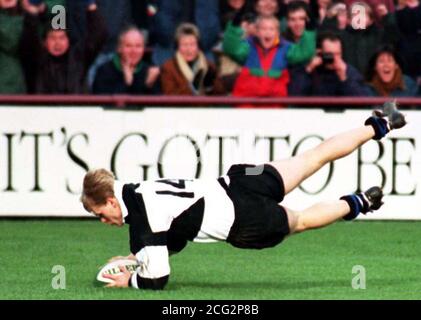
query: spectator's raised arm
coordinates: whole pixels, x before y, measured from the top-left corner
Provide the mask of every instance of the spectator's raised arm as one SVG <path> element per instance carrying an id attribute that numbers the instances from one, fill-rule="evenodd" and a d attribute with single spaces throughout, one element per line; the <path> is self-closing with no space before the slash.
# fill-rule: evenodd
<path id="1" fill-rule="evenodd" d="M 21 41 L 21 60 L 25 71 L 28 88 L 28 93 L 34 93 L 36 85 L 36 77 L 43 50 L 42 40 L 39 33 L 39 29 L 43 22 L 47 16 L 47 6 L 42 2 L 38 5 L 33 5 L 31 1 L 27 0 L 23 0 L 22 5 L 25 11 L 23 31 Z"/>
<path id="2" fill-rule="evenodd" d="M 87 28 L 86 37 L 84 41 L 85 55 L 85 60 L 88 65 L 87 67 L 93 62 L 98 54 L 101 50 L 107 39 L 108 34 L 107 29 L 104 18 L 100 12 L 94 0 L 86 0 L 87 4 Z"/>
<path id="3" fill-rule="evenodd" d="M 288 63 L 292 65 L 297 64 L 301 64 L 311 60 L 314 55 L 316 51 L 316 35 L 314 31 L 305 30 L 298 43 L 293 43 L 290 47 L 288 51 L 287 56 Z"/>
<path id="4" fill-rule="evenodd" d="M 223 49 L 224 53 L 231 57 L 235 61 L 240 64 L 244 64 L 245 61 L 249 54 L 250 50 L 250 46 L 248 42 L 244 37 L 244 33 L 243 29 L 239 25 L 240 20 L 236 20 L 239 14 L 237 14 L 233 21 L 228 23 L 227 27 L 224 33 L 223 40 Z"/>

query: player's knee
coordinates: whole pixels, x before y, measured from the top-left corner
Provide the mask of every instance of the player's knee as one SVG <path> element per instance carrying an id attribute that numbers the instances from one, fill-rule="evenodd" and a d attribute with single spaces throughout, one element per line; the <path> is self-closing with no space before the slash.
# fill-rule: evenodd
<path id="1" fill-rule="evenodd" d="M 310 229 L 310 227 L 306 222 L 306 220 L 304 216 L 302 215 L 298 215 L 297 223 L 295 231 L 295 233 L 298 233 L 303 232 Z"/>
<path id="2" fill-rule="evenodd" d="M 290 235 L 291 234 L 299 233 L 305 231 L 308 227 L 304 224 L 304 220 L 302 214 L 299 212 L 288 209 L 287 211 L 288 221 L 290 231 Z"/>

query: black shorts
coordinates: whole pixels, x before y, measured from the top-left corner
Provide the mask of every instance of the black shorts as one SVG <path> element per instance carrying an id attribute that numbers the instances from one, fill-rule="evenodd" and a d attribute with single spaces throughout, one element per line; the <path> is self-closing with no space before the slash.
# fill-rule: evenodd
<path id="1" fill-rule="evenodd" d="M 278 204 L 283 200 L 285 191 L 282 178 L 276 169 L 270 165 L 266 164 L 262 166 L 246 165 L 233 165 L 229 170 L 227 174 L 230 178 L 230 182 L 229 186 L 225 185 L 223 179 L 220 180 L 234 204 L 235 214 L 235 220 L 228 237 L 227 242 L 236 247 L 254 249 L 261 249 L 275 246 L 281 242 L 290 232 L 287 214 L 284 208 Z"/>

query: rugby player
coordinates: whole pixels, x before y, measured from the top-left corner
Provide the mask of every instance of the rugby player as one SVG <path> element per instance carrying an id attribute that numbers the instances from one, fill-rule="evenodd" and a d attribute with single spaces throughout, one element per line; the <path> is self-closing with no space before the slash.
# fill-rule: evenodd
<path id="1" fill-rule="evenodd" d="M 224 176 L 214 179 L 144 181 L 132 184 L 123 184 L 115 180 L 112 173 L 104 169 L 89 171 L 84 178 L 81 200 L 86 210 L 96 215 L 103 223 L 119 226 L 129 223 L 130 247 L 131 254 L 128 258 L 136 259 L 140 266 L 134 274 L 121 267 L 122 275 L 106 275 L 114 281 L 108 287 L 132 287 L 140 289 L 163 289 L 167 283 L 170 273 L 169 255 L 182 251 L 189 241 L 204 242 L 224 241 L 238 248 L 261 249 L 276 246 L 290 235 L 326 226 L 340 219 L 353 220 L 361 213 L 366 214 L 381 207 L 383 194 L 380 187 L 372 187 L 363 193 L 346 195 L 337 200 L 318 203 L 300 212 L 280 205 L 284 197 L 326 164 L 349 154 L 371 139 L 380 140 L 391 130 L 403 127 L 406 123 L 404 115 L 398 111 L 394 102 L 387 102 L 382 110 L 375 110 L 361 127 L 333 136 L 314 148 L 292 158 L 273 162 L 258 166 L 243 164 L 233 165 Z"/>

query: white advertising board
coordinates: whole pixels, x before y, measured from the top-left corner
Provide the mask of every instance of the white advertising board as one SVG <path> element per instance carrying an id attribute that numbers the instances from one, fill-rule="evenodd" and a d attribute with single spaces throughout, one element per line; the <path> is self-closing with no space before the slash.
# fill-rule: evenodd
<path id="1" fill-rule="evenodd" d="M 87 169 L 103 167 L 114 171 L 119 180 L 126 182 L 139 182 L 145 179 L 168 178 L 215 178 L 225 173 L 233 163 L 252 163 L 259 164 L 288 157 L 306 150 L 335 134 L 360 126 L 369 115 L 370 111 L 352 110 L 341 113 L 327 112 L 317 109 L 218 109 L 186 108 L 172 109 L 158 108 L 139 110 L 109 110 L 98 107 L 51 108 L 33 107 L 0 107 L 0 216 L 87 216 L 79 201 L 83 177 Z M 370 215 L 369 219 L 421 219 L 421 199 L 418 187 L 421 181 L 421 149 L 419 144 L 421 137 L 421 112 L 407 111 L 409 123 L 405 128 L 392 133 L 380 143 L 371 141 L 347 157 L 328 165 L 286 197 L 283 204 L 294 209 L 301 209 L 323 200 L 336 199 L 343 195 L 375 185 L 384 186 L 385 204 L 380 211 Z"/>

